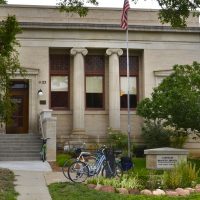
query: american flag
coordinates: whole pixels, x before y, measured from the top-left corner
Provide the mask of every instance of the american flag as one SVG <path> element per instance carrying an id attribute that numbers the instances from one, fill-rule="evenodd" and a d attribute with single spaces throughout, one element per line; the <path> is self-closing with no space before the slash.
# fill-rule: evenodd
<path id="1" fill-rule="evenodd" d="M 129 0 L 124 0 L 124 4 L 121 18 L 121 28 L 125 30 L 128 28 L 128 10 L 130 9 Z"/>

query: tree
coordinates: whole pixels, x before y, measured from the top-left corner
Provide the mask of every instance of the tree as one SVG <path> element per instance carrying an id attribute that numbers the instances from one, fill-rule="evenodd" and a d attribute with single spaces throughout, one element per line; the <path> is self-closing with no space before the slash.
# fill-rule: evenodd
<path id="1" fill-rule="evenodd" d="M 198 9 L 200 6 L 200 0 L 155 0 L 153 1 L 157 1 L 161 9 L 159 12 L 159 18 L 162 24 L 163 23 L 170 23 L 172 27 L 182 27 L 180 28 L 186 27 L 186 21 L 192 11 L 194 17 L 195 16 L 199 16 L 200 12 L 199 13 Z M 60 6 L 61 11 L 72 12 L 78 13 L 81 17 L 87 15 L 88 9 L 89 8 L 85 7 L 85 3 L 90 3 L 93 5 L 98 5 L 98 0 L 59 0 L 61 1 L 57 4 Z M 134 2 L 139 4 L 139 0 L 131 0 Z"/>
<path id="2" fill-rule="evenodd" d="M 0 83 L 1 81 L 0 88 L 0 122 L 7 122 L 10 120 L 14 107 L 14 105 L 11 100 L 9 93 L 11 79 L 17 71 L 22 75 L 24 74 L 24 70 L 20 67 L 20 65 L 18 57 L 18 53 L 15 48 L 15 47 L 20 45 L 19 44 L 16 40 L 16 35 L 21 32 L 21 28 L 20 28 L 15 16 L 8 16 L 7 19 L 2 21 L 0 25 Z M 0 0 L 0 4 L 4 4 L 5 2 L 4 0 Z"/>
<path id="3" fill-rule="evenodd" d="M 173 68 L 173 73 L 169 77 L 165 78 L 161 84 L 158 87 L 154 88 L 151 98 L 146 98 L 140 102 L 137 108 L 137 113 L 141 116 L 148 120 L 157 121 L 162 122 L 163 126 L 170 126 L 178 130 L 184 130 L 185 132 L 192 131 L 196 131 L 200 132 L 200 78 L 200 64 L 194 61 L 192 65 L 175 65 Z"/>

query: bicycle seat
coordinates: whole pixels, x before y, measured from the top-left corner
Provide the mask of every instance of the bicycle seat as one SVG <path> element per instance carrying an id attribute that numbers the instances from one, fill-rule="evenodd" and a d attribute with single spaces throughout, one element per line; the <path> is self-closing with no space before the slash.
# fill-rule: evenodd
<path id="1" fill-rule="evenodd" d="M 81 155 L 84 156 L 91 156 L 91 153 L 89 152 L 81 152 Z"/>

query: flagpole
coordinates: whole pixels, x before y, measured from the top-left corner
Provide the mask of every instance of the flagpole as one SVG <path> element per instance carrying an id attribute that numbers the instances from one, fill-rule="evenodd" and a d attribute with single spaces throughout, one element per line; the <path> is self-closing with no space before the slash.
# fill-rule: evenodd
<path id="1" fill-rule="evenodd" d="M 131 139 L 130 135 L 131 133 L 130 118 L 130 88 L 129 73 L 129 53 L 128 38 L 128 28 L 127 26 L 126 33 L 126 40 L 127 56 L 127 90 L 128 88 L 127 95 L 127 102 L 128 118 L 128 124 L 127 128 L 128 136 L 128 157 L 131 157 Z"/>

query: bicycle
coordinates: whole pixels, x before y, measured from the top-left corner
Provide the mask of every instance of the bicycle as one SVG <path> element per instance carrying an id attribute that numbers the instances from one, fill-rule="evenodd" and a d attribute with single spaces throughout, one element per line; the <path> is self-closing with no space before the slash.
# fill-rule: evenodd
<path id="1" fill-rule="evenodd" d="M 122 172 L 121 167 L 116 161 L 114 164 L 116 166 L 112 167 L 109 162 L 109 161 L 106 156 L 107 156 L 107 153 L 108 149 L 104 147 L 102 148 L 100 148 L 97 152 L 96 161 L 93 165 L 89 165 L 88 163 L 78 160 L 74 162 L 69 166 L 68 171 L 68 177 L 72 182 L 76 182 L 79 183 L 84 182 L 87 178 L 92 176 L 99 175 L 100 171 L 102 176 L 111 177 L 116 177 L 114 176 L 120 177 L 122 176 Z"/>
<path id="2" fill-rule="evenodd" d="M 78 155 L 76 159 L 76 161 L 81 161 L 89 164 L 90 165 L 94 164 L 96 161 L 96 157 L 94 157 L 90 152 L 82 151 L 86 149 L 85 148 L 81 148 L 81 147 L 79 148 L 75 148 L 75 150 L 74 150 L 76 155 Z M 69 179 L 68 174 L 68 167 L 72 164 L 68 162 L 70 161 L 69 160 L 66 160 L 63 165 L 62 167 L 62 171 L 64 175 L 67 179 Z"/>
<path id="3" fill-rule="evenodd" d="M 47 145 L 47 140 L 51 138 L 41 138 L 42 142 L 42 146 L 40 152 L 40 157 L 43 162 L 46 161 L 46 157 Z"/>

